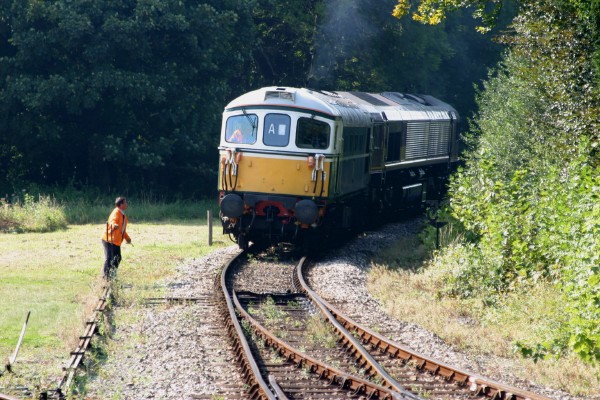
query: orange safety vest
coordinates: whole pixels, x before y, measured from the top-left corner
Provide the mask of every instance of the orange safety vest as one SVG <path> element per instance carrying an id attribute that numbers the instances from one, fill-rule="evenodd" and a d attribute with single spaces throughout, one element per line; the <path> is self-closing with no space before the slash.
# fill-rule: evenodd
<path id="1" fill-rule="evenodd" d="M 128 220 L 126 216 L 121 211 L 117 206 L 110 215 L 106 224 L 106 229 L 103 235 L 102 240 L 120 247 L 121 243 L 122 245 L 123 239 L 130 242 L 130 238 L 126 231 Z"/>

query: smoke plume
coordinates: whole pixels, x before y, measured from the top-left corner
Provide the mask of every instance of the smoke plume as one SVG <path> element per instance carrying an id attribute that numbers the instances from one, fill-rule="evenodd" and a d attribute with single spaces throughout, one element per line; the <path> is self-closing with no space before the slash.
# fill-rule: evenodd
<path id="1" fill-rule="evenodd" d="M 310 70 L 307 81 L 308 86 L 317 89 L 336 89 L 332 87 L 339 64 L 357 54 L 376 30 L 366 19 L 365 12 L 369 2 L 358 0 L 326 0 L 326 9 L 323 20 L 317 29 L 315 42 L 315 48 Z"/>

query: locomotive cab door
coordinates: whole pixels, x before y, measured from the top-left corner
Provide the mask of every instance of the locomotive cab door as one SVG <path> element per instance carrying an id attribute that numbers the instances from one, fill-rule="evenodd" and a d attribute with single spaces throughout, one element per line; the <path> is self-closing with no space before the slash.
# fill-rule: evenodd
<path id="1" fill-rule="evenodd" d="M 383 122 L 380 123 L 376 122 L 372 127 L 370 144 L 370 155 L 369 168 L 370 178 L 369 187 L 370 193 L 369 193 L 371 208 L 376 214 L 380 214 L 383 210 L 383 202 L 385 182 L 385 162 L 387 155 L 388 125 Z"/>
<path id="2" fill-rule="evenodd" d="M 372 173 L 382 172 L 385 165 L 385 151 L 386 145 L 385 145 L 387 126 L 382 123 L 373 124 L 373 128 L 371 130 L 371 158 L 369 166 L 369 170 Z"/>
<path id="3" fill-rule="evenodd" d="M 371 181 L 376 180 L 384 181 L 385 164 L 386 154 L 386 148 L 387 132 L 388 128 L 386 124 L 382 123 L 375 123 L 372 128 L 370 142 L 371 143 L 370 150 L 370 157 L 369 170 L 371 174 Z"/>

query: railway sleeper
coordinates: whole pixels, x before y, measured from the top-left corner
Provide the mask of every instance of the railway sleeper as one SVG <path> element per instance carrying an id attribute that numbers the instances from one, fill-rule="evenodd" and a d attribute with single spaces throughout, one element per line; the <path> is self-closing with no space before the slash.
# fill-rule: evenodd
<path id="1" fill-rule="evenodd" d="M 356 390 L 352 393 L 355 397 L 356 396 L 360 394 L 365 392 L 366 388 L 367 387 L 363 384 L 362 384 L 356 388 Z"/>

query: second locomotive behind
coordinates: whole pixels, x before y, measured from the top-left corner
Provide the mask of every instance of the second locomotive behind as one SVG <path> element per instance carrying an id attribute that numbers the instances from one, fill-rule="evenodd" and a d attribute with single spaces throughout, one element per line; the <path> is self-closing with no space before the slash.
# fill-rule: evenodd
<path id="1" fill-rule="evenodd" d="M 220 211 L 224 232 L 231 235 L 242 249 L 247 248 L 249 242 L 298 241 L 322 237 L 337 230 L 361 227 L 373 220 L 391 218 L 401 211 L 420 207 L 425 200 L 437 200 L 442 194 L 447 178 L 458 161 L 458 113 L 451 106 L 430 96 L 397 93 L 330 92 L 284 87 L 267 87 L 244 94 L 226 105 L 221 132 L 219 177 Z"/>

